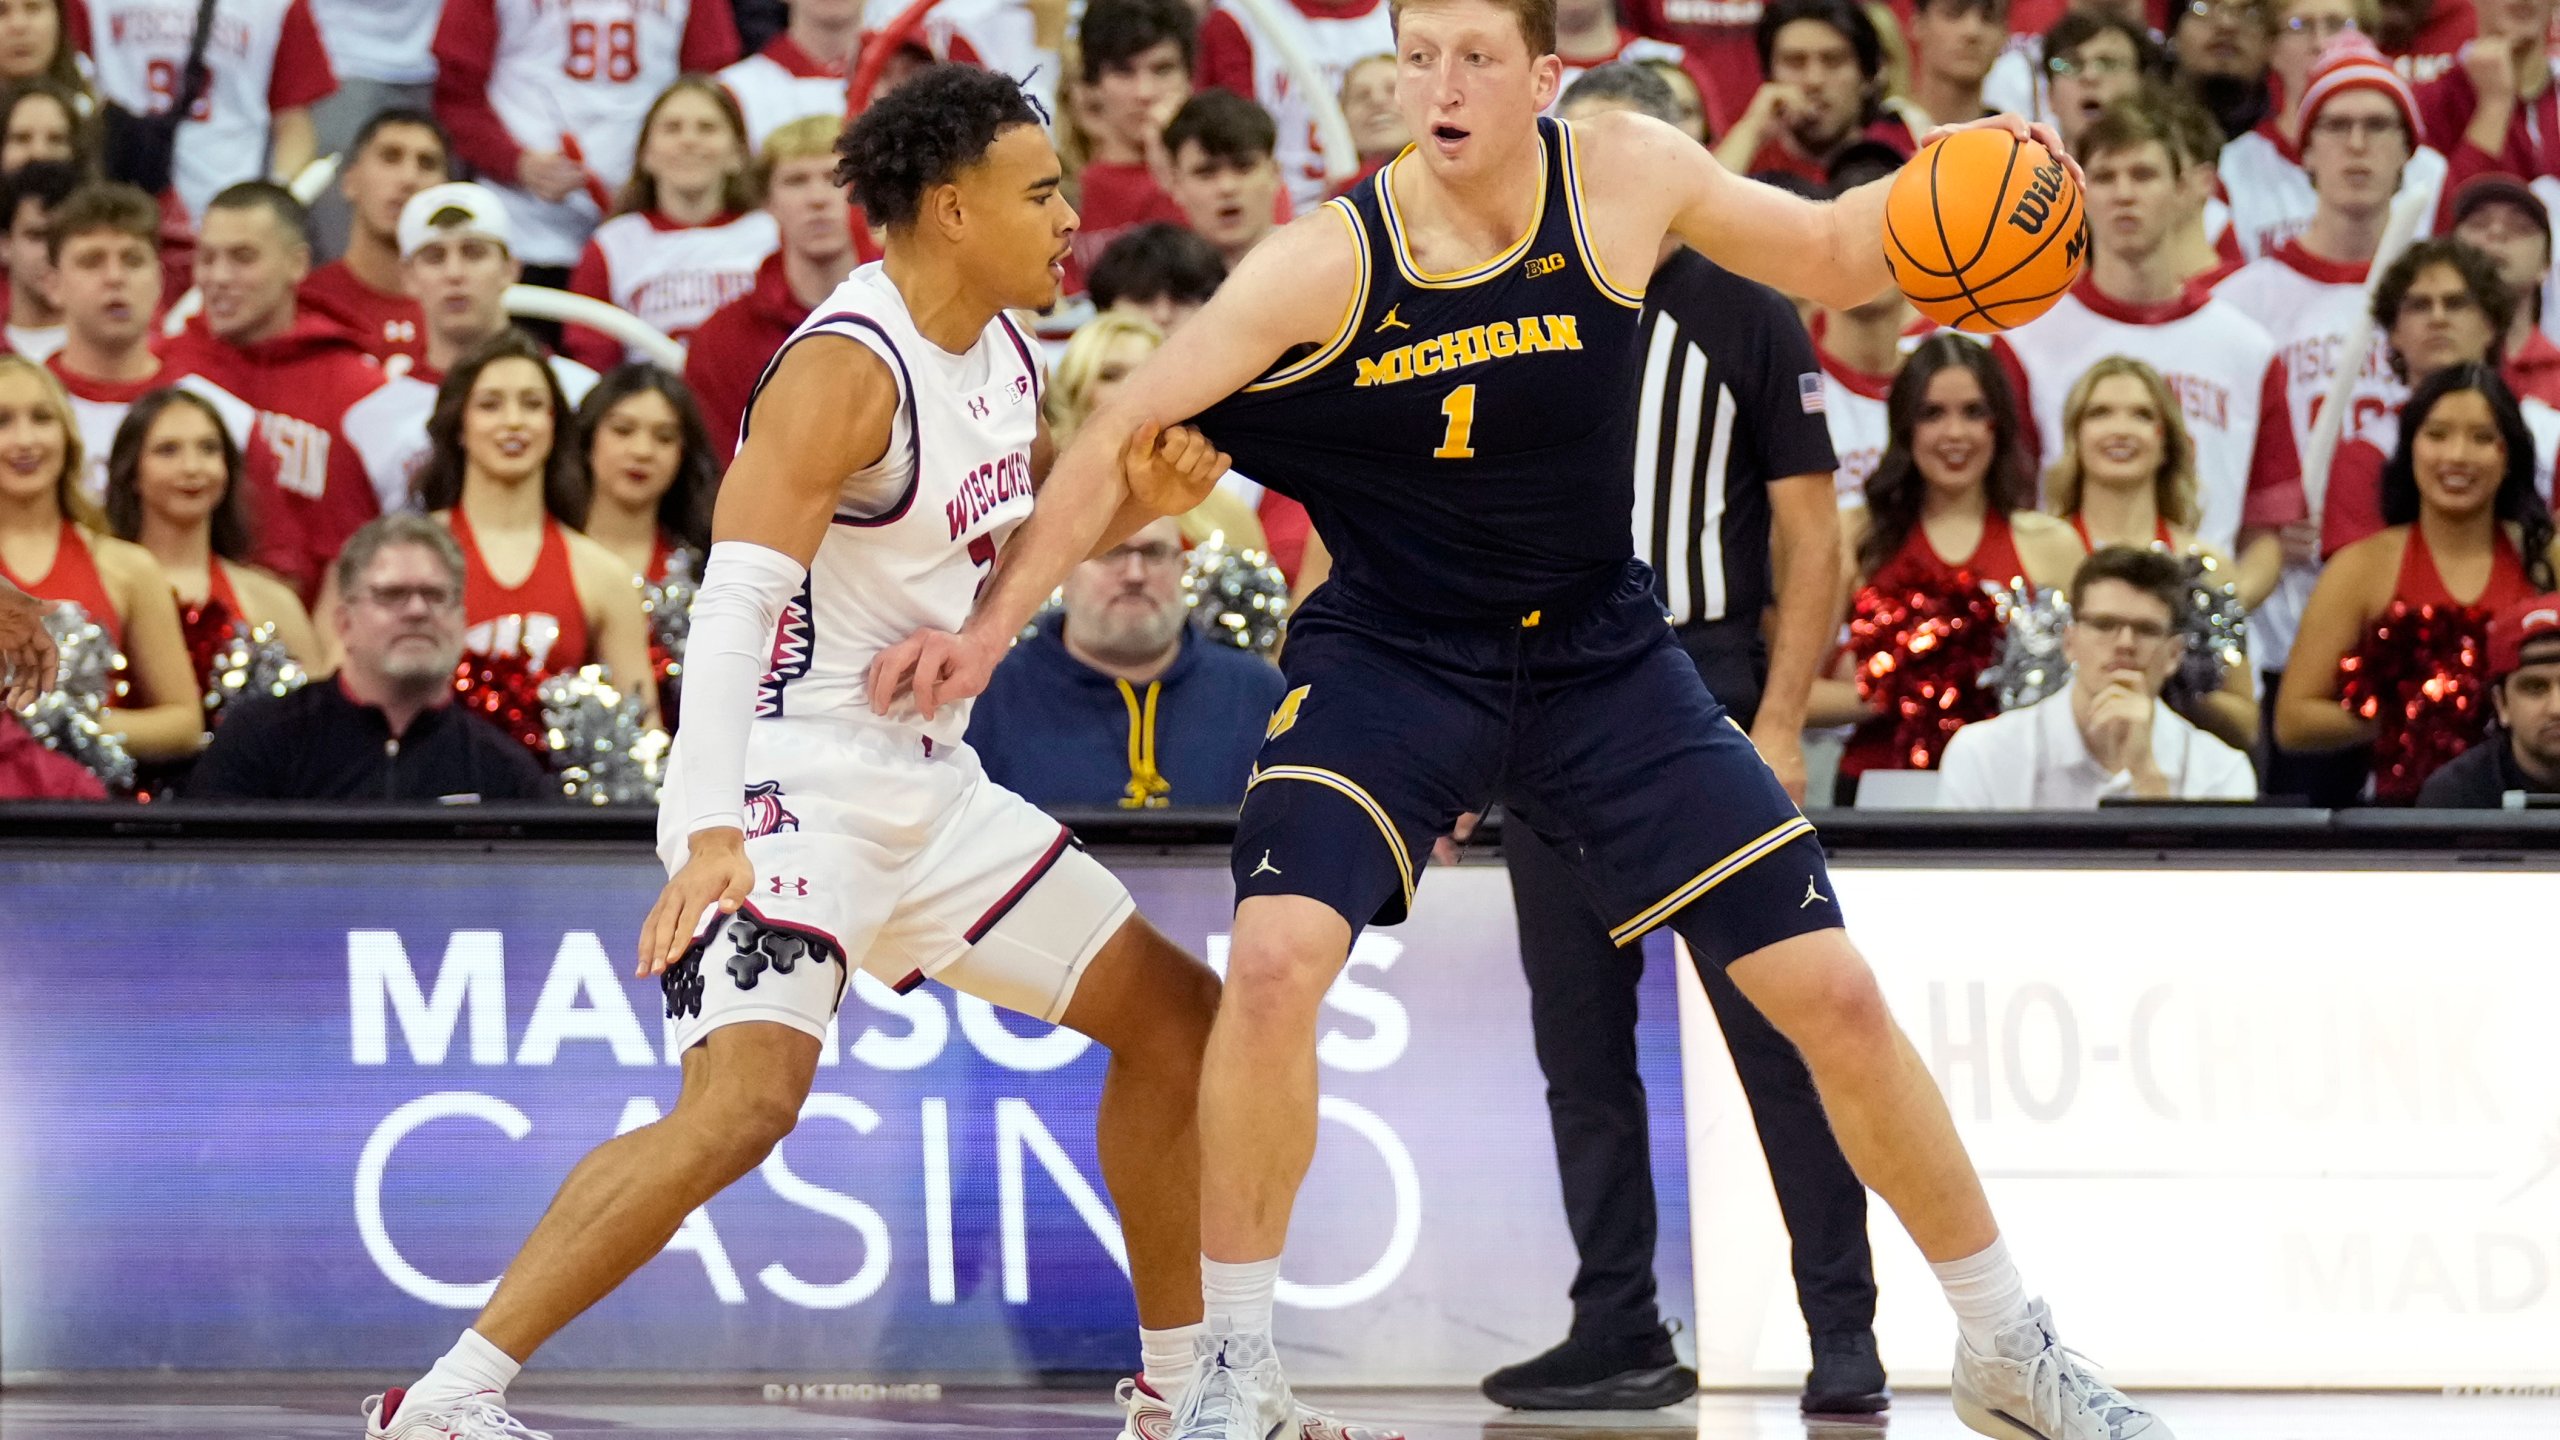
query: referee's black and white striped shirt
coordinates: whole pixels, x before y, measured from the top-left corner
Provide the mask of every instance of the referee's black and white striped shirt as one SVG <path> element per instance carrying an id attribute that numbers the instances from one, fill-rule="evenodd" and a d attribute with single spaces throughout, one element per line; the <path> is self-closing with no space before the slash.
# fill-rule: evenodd
<path id="1" fill-rule="evenodd" d="M 1655 272 L 1649 285 L 1638 341 L 1643 361 L 1635 434 L 1633 535 L 1636 553 L 1654 567 L 1673 623 L 1685 625 L 1733 619 L 1754 622 L 1772 600 L 1768 484 L 1775 479 L 1832 472 L 1835 464 L 1816 353 L 1792 304 L 1775 291 L 1731 273 L 1685 247 Z"/>

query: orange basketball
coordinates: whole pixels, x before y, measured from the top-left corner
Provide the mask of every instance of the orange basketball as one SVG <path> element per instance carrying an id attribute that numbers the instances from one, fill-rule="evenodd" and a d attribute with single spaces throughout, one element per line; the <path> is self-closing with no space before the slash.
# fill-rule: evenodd
<path id="1" fill-rule="evenodd" d="M 1899 171 L 1887 196 L 1884 248 L 1895 282 L 1921 314 L 1938 323 L 1978 334 L 2007 330 L 2043 314 L 2078 280 L 2090 242 L 2083 196 L 2068 167 L 2041 145 L 1996 128 L 1954 132 L 1926 147 Z"/>

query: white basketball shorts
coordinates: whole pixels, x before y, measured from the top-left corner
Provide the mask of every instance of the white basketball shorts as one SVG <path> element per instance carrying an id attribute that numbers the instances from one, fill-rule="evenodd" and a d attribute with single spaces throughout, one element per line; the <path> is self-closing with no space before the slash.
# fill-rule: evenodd
<path id="1" fill-rule="evenodd" d="M 756 872 L 752 892 L 734 916 L 708 912 L 687 955 L 663 977 L 681 1051 L 723 1025 L 772 1020 L 823 1038 L 856 967 L 903 993 L 928 979 L 1051 1024 L 1061 1020 L 1087 965 L 1135 909 L 1124 885 L 1074 843 L 1065 826 L 987 778 L 975 752 L 964 745 L 931 749 L 913 731 L 816 717 L 757 719 L 750 728 L 745 773 L 746 856 Z M 658 853 L 672 877 L 690 854 L 673 806 L 661 809 Z"/>

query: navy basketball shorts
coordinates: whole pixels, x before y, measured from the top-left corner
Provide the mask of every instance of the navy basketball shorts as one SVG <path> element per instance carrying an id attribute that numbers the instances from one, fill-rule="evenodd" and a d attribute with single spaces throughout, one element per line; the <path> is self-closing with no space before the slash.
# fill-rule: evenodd
<path id="1" fill-rule="evenodd" d="M 1436 840 L 1464 813 L 1502 804 L 1507 825 L 1526 825 L 1564 856 L 1619 944 L 1672 924 L 1702 962 L 1723 966 L 1777 942 L 1844 923 L 1813 828 L 1698 676 L 1654 598 L 1650 568 L 1634 561 L 1616 591 L 1569 614 L 1543 612 L 1510 626 L 1452 627 L 1397 616 L 1324 587 L 1293 620 L 1282 664 L 1290 688 L 1272 718 L 1239 818 L 1232 864 L 1238 898 L 1288 894 L 1322 901 L 1359 929 L 1405 919 Z"/>

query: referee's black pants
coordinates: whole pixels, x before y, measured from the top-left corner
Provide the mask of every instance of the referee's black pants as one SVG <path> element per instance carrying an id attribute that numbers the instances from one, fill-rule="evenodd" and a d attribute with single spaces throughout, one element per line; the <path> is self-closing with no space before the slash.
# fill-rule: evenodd
<path id="1" fill-rule="evenodd" d="M 1645 962 L 1640 942 L 1618 948 L 1556 852 L 1521 827 L 1505 827 L 1503 843 L 1517 911 L 1520 948 L 1529 985 L 1535 1052 L 1544 1076 L 1567 1216 L 1580 1259 L 1571 1292 L 1574 1334 L 1597 1339 L 1643 1337 L 1660 1327 L 1654 1270 L 1657 1224 L 1645 1095 L 1637 1055 L 1638 986 Z M 1714 965 L 1700 965 L 1701 977 L 1754 1116 L 1793 1248 L 1793 1271 L 1808 1332 L 1817 1337 L 1871 1330 L 1877 1305 L 1863 1188 L 1837 1145 L 1801 1055 Z M 1758 705 L 1766 655 L 1756 626 L 1726 623 L 1685 627 L 1678 634 L 1712 692 L 1747 730 Z"/>

